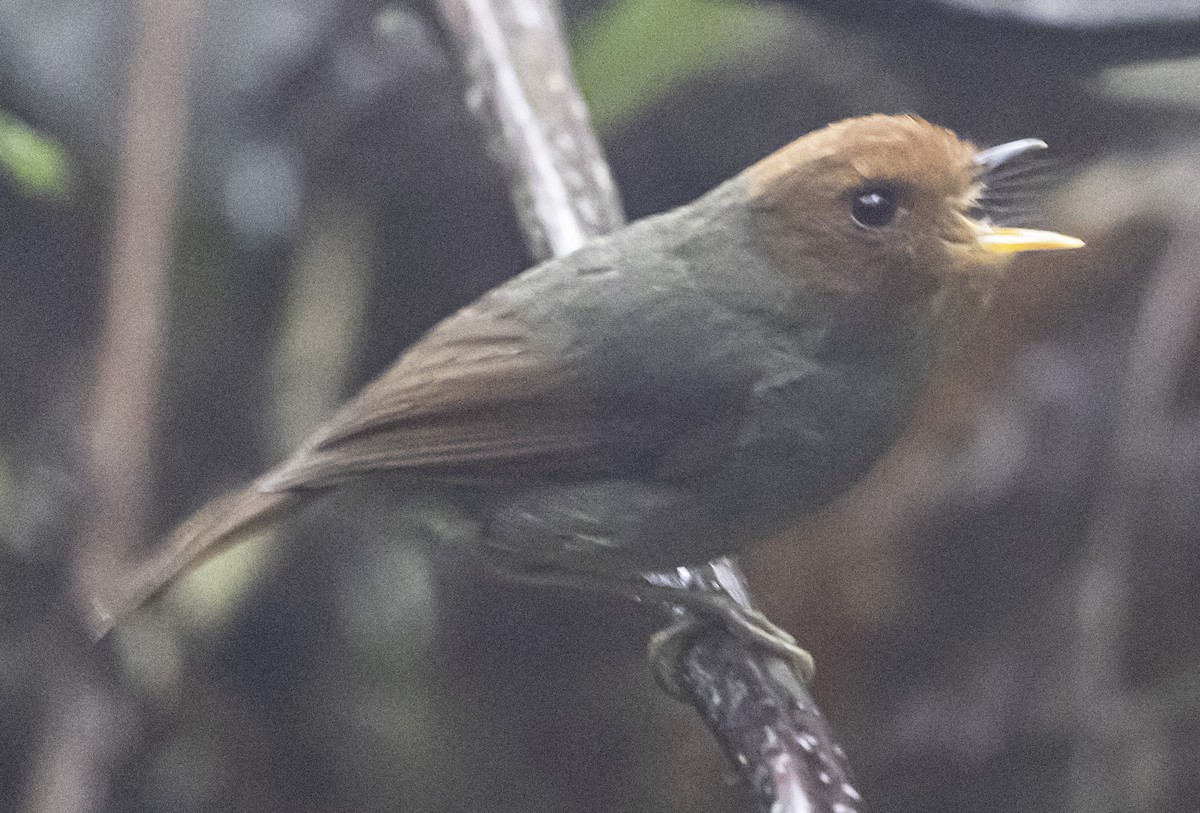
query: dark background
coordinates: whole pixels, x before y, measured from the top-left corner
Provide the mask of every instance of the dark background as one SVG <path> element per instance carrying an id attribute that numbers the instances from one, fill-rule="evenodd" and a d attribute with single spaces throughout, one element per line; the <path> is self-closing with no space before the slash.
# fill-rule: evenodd
<path id="1" fill-rule="evenodd" d="M 1200 5 L 1192 2 L 881 2 L 741 3 L 730 0 L 577 0 L 565 6 L 577 69 L 631 218 L 684 203 L 778 146 L 827 121 L 872 111 L 919 113 L 985 145 L 1033 135 L 1052 143 L 1041 168 L 1011 181 L 1016 217 L 1087 239 L 1085 251 L 1020 259 L 982 332 L 932 389 L 917 424 L 868 481 L 826 514 L 745 559 L 762 605 L 815 653 L 820 668 L 814 691 L 846 746 L 871 810 L 892 813 L 1194 811 L 1200 797 L 1200 413 L 1200 294 L 1200 59 Z M 648 607 L 499 582 L 433 540 L 456 520 L 369 483 L 324 502 L 278 533 L 219 560 L 110 637 L 89 668 L 105 676 L 104 714 L 79 714 L 75 652 L 63 599 L 67 559 L 81 523 L 85 430 L 113 211 L 112 192 L 135 9 L 125 0 L 15 0 L 0 5 L 0 640 L 0 810 L 43 810 L 52 778 L 87 791 L 89 809 L 117 811 L 728 811 L 747 804 L 695 715 L 658 692 L 644 663 L 644 642 L 663 620 Z M 351 0 L 217 0 L 198 7 L 190 29 L 188 128 L 170 271 L 166 358 L 155 438 L 151 532 L 160 534 L 203 501 L 268 466 L 435 320 L 529 264 L 502 180 L 462 102 L 462 85 L 430 7 Z M 100 771 L 69 747 L 92 727 Z"/>

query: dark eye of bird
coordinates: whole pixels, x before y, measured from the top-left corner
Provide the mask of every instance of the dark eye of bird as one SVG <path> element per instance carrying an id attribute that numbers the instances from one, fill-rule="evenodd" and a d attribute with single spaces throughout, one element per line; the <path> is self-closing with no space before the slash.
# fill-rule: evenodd
<path id="1" fill-rule="evenodd" d="M 885 227 L 894 220 L 898 209 L 893 190 L 878 188 L 870 188 L 855 193 L 851 205 L 852 216 L 857 223 L 863 227 L 873 229 Z"/>

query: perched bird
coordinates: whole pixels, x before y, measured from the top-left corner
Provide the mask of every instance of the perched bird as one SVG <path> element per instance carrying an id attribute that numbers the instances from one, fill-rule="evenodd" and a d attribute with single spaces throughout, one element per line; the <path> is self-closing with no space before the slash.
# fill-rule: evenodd
<path id="1" fill-rule="evenodd" d="M 582 583 L 615 584 L 635 593 L 646 584 L 643 574 L 741 551 L 818 509 L 857 482 L 903 429 L 932 367 L 956 346 L 984 308 L 1008 253 L 1082 245 L 1057 233 L 998 227 L 974 215 L 991 169 L 1043 143 L 1031 139 L 980 151 L 947 130 L 914 117 L 876 115 L 836 123 L 798 139 L 687 206 L 639 221 L 568 256 L 540 264 L 495 289 L 436 326 L 318 430 L 294 455 L 247 486 L 210 503 L 176 529 L 112 595 L 91 597 L 89 622 L 97 636 L 188 567 L 324 491 L 357 476 L 392 469 L 441 488 L 482 524 L 476 549 L 503 569 Z"/>

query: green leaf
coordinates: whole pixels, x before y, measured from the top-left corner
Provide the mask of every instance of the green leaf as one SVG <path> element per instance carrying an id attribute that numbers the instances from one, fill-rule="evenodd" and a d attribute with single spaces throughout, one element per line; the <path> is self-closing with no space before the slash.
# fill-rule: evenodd
<path id="1" fill-rule="evenodd" d="M 573 39 L 573 61 L 578 82 L 590 108 L 593 122 L 600 130 L 626 120 L 647 107 L 683 81 L 719 66 L 745 45 L 745 40 L 764 10 L 737 0 L 616 0 L 584 24 Z"/>
<path id="2" fill-rule="evenodd" d="M 16 182 L 25 193 L 40 196 L 62 196 L 66 194 L 68 173 L 66 156 L 61 146 L 9 115 L 0 112 L 0 165 Z"/>

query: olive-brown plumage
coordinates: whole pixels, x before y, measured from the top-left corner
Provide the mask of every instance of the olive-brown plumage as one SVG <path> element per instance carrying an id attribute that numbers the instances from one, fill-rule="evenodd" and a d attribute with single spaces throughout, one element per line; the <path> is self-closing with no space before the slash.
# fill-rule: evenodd
<path id="1" fill-rule="evenodd" d="M 514 569 L 527 565 L 611 580 L 738 551 L 818 508 L 857 481 L 901 430 L 930 368 L 952 348 L 984 304 L 1001 267 L 1001 252 L 1070 246 L 1072 240 L 1048 233 L 996 228 L 969 217 L 997 152 L 981 153 L 949 131 L 912 117 L 873 116 L 841 122 L 799 139 L 687 206 L 635 223 L 568 256 L 531 268 L 438 325 L 337 413 L 292 457 L 245 488 L 212 502 L 173 533 L 128 584 L 112 595 L 94 597 L 92 624 L 98 634 L 188 566 L 348 477 L 395 469 L 422 481 L 446 484 L 461 505 L 481 520 L 480 550 Z"/>

